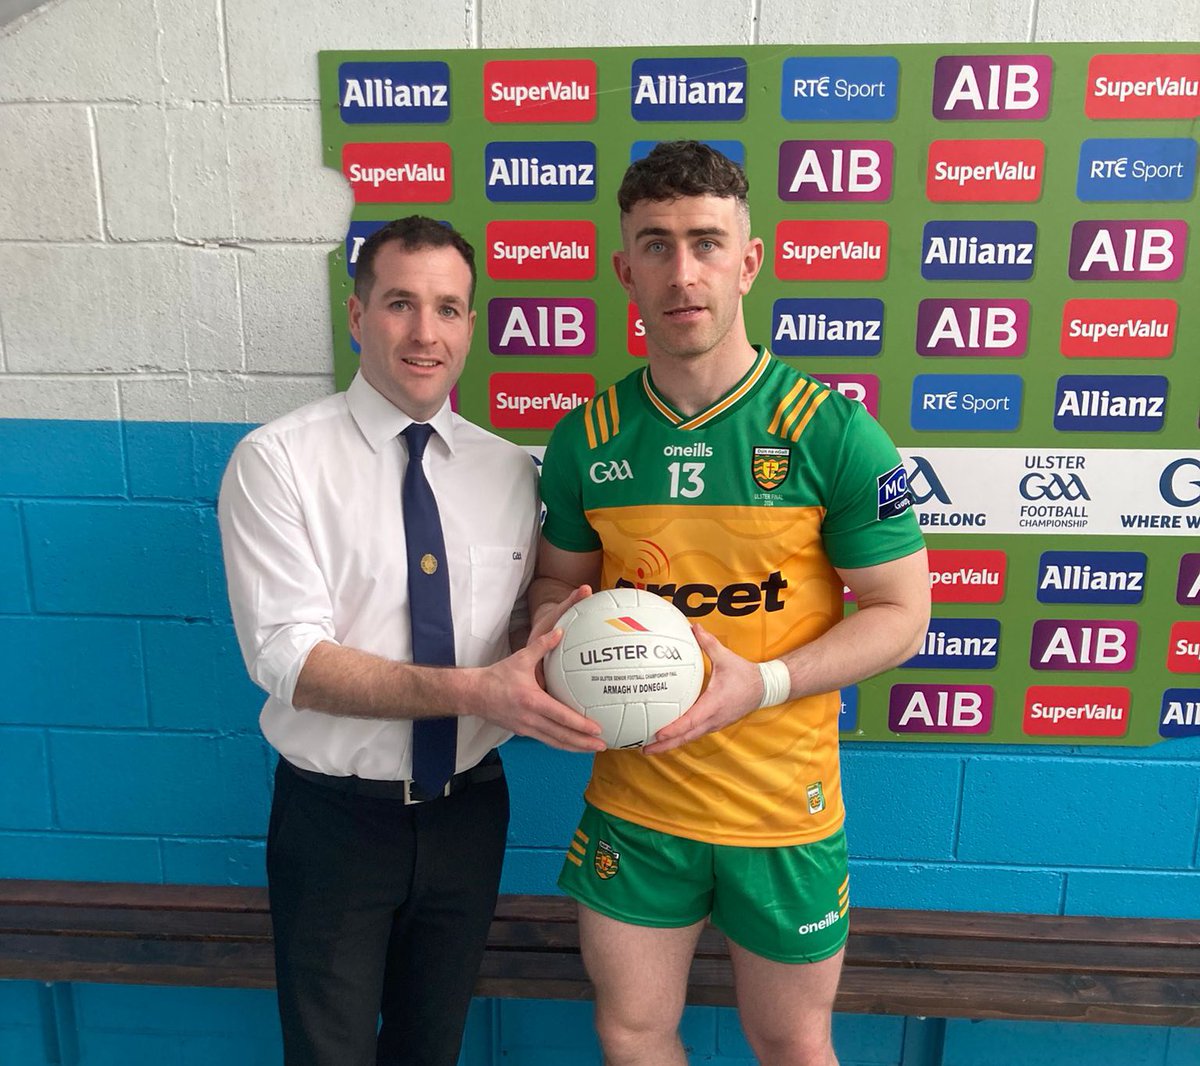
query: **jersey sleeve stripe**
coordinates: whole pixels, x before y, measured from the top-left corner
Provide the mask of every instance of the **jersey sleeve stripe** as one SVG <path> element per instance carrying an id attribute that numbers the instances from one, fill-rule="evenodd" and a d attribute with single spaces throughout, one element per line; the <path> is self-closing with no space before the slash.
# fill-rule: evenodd
<path id="1" fill-rule="evenodd" d="M 584 422 L 589 446 L 592 450 L 597 447 L 597 441 L 595 429 L 593 423 L 592 412 L 595 401 L 594 399 L 587 401 L 584 411 Z"/>
<path id="2" fill-rule="evenodd" d="M 602 443 L 606 443 L 610 438 L 608 423 L 605 413 L 605 408 L 604 397 L 597 396 L 595 400 L 595 410 L 599 431 L 600 439 Z"/>
<path id="3" fill-rule="evenodd" d="M 612 425 L 612 435 L 615 436 L 619 431 L 619 412 L 615 384 L 609 387 L 607 391 L 608 403 Z"/>
<path id="4" fill-rule="evenodd" d="M 793 387 L 780 402 L 776 410 L 773 418 L 768 428 L 768 433 L 775 434 L 779 428 L 781 419 L 785 410 L 797 396 L 806 383 L 801 378 Z"/>
<path id="5" fill-rule="evenodd" d="M 818 388 L 815 383 L 809 383 L 795 403 L 780 427 L 780 435 L 787 436 L 798 419 L 804 411 L 806 406 L 815 394 Z"/>
<path id="6" fill-rule="evenodd" d="M 818 393 L 812 401 L 807 410 L 797 425 L 790 438 L 793 442 L 797 441 L 809 423 L 820 406 L 830 394 L 828 389 L 824 389 Z"/>

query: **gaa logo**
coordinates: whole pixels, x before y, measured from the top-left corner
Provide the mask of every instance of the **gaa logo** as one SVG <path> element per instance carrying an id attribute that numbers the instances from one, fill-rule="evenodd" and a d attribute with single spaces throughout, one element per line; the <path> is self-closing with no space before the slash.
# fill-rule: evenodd
<path id="1" fill-rule="evenodd" d="M 1091 498 L 1081 478 L 1076 474 L 1066 475 L 1041 471 L 1035 471 L 1023 476 L 1019 484 L 1019 490 L 1022 497 L 1027 500 L 1067 501 L 1090 500 Z"/>
<path id="2" fill-rule="evenodd" d="M 615 481 L 633 480 L 634 476 L 628 460 L 613 461 L 593 463 L 589 469 L 590 479 L 597 484 Z"/>

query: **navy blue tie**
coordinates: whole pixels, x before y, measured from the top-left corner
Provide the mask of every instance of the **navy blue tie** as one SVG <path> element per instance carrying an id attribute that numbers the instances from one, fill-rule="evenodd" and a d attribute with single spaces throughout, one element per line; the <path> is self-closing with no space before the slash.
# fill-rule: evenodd
<path id="1" fill-rule="evenodd" d="M 437 503 L 423 470 L 422 458 L 433 428 L 427 424 L 411 423 L 402 433 L 407 442 L 409 460 L 403 482 L 402 500 L 408 569 L 408 589 L 414 664 L 454 666 L 456 662 L 448 566 Z M 442 718 L 419 718 L 413 720 L 412 777 L 419 789 L 428 795 L 440 794 L 455 768 L 457 723 L 454 717 Z"/>

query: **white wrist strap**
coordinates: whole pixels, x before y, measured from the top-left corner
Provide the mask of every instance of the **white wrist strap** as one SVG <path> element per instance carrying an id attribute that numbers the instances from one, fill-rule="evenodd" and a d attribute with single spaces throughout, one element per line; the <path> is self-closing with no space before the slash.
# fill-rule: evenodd
<path id="1" fill-rule="evenodd" d="M 763 695 L 759 708 L 771 707 L 784 702 L 789 698 L 791 690 L 791 679 L 787 665 L 782 661 L 777 659 L 759 663 L 758 667 L 763 683 Z"/>

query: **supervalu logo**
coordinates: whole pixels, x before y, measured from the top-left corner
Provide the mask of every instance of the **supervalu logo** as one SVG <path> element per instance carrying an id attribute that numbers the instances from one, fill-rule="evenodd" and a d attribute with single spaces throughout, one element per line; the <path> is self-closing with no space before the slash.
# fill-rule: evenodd
<path id="1" fill-rule="evenodd" d="M 453 189 L 450 145 L 440 142 L 408 143 L 347 143 L 342 148 L 342 170 L 351 186 L 356 203 L 443 203 L 451 200 Z"/>
<path id="2" fill-rule="evenodd" d="M 489 379 L 489 400 L 490 422 L 497 429 L 552 429 L 563 416 L 595 395 L 596 383 L 593 375 L 580 373 L 534 373 L 503 372 L 492 374 Z"/>
<path id="3" fill-rule="evenodd" d="M 1172 355 L 1175 348 L 1178 306 L 1174 299 L 1083 299 L 1069 299 L 1064 305 L 1060 347 L 1061 354 L 1070 358 L 1166 358 Z"/>
<path id="4" fill-rule="evenodd" d="M 776 227 L 775 264 L 776 276 L 782 280 L 880 280 L 886 277 L 888 269 L 889 227 L 886 221 L 783 220 Z"/>
<path id="5" fill-rule="evenodd" d="M 996 603 L 1004 600 L 1007 566 L 1007 558 L 1004 551 L 991 549 L 929 549 L 929 560 L 932 603 Z"/>
<path id="6" fill-rule="evenodd" d="M 1085 114 L 1091 119 L 1188 119 L 1200 117 L 1200 54 L 1163 54 L 1102 54 L 1093 56 L 1089 64 L 1085 101 Z"/>
<path id="7" fill-rule="evenodd" d="M 1097 737 L 1120 737 L 1126 734 L 1130 720 L 1131 694 L 1129 688 L 1112 686 L 1062 686 L 1038 685 L 1029 687 L 1026 692 L 1023 719 L 1023 732 L 1029 736 Z"/>
<path id="8" fill-rule="evenodd" d="M 593 222 L 585 220 L 493 220 L 486 225 L 486 267 L 489 278 L 508 281 L 535 280 L 583 281 L 594 279 L 596 272 L 596 228 Z"/>
<path id="9" fill-rule="evenodd" d="M 942 140 L 933 142 L 929 147 L 926 183 L 927 198 L 932 202 L 1033 202 L 1041 197 L 1044 168 L 1045 147 L 1041 140 Z"/>
<path id="10" fill-rule="evenodd" d="M 484 117 L 491 123 L 569 123 L 594 121 L 597 111 L 597 69 L 594 61 L 587 59 L 523 59 L 519 60 L 494 60 L 484 63 L 483 82 Z"/>

